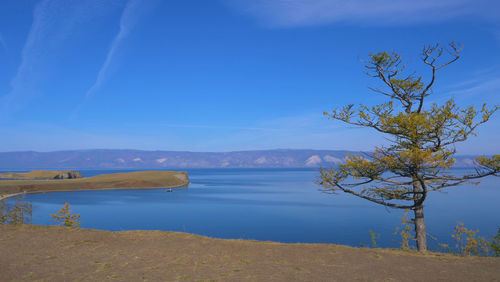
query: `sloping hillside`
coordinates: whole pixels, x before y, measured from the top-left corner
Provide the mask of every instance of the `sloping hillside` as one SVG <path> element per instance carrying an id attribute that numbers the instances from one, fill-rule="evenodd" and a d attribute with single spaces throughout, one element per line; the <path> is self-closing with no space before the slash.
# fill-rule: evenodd
<path id="1" fill-rule="evenodd" d="M 290 150 L 237 151 L 233 152 L 195 152 L 161 151 L 121 150 L 86 150 L 43 152 L 8 152 L 0 153 L 0 169 L 62 169 L 75 168 L 80 169 L 103 168 L 129 168 L 133 169 L 158 168 L 297 168 L 331 166 L 342 162 L 344 157 L 350 151 L 338 150 Z M 474 156 L 459 156 L 456 163 L 457 167 L 469 167 L 473 164 Z"/>
<path id="2" fill-rule="evenodd" d="M 83 229 L 75 230 L 51 226 L 0 226 L 0 277 L 6 281 L 20 280 L 67 281 L 83 280 L 100 281 L 115 279 L 119 281 L 336 281 L 497 281 L 500 276 L 500 258 L 462 257 L 437 253 L 421 254 L 396 250 L 358 248 L 329 244 L 286 244 L 282 243 L 216 239 L 184 233 L 157 231 L 136 231 L 114 232 Z"/>

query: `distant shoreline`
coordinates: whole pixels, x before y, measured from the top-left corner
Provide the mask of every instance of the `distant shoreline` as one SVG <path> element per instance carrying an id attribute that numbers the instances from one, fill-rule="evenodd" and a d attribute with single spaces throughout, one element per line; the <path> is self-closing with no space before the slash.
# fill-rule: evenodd
<path id="1" fill-rule="evenodd" d="M 12 194 L 8 194 L 0 195 L 0 201 L 17 196 L 21 195 L 36 194 L 55 193 L 60 192 L 66 192 L 87 191 L 96 191 L 117 190 L 139 190 L 160 189 L 172 189 L 187 188 L 187 186 L 183 184 L 178 186 L 160 187 L 130 187 L 106 188 L 92 189 L 84 190 L 86 189 L 70 190 L 48 190 L 44 191 L 28 192 L 24 192 Z"/>
<path id="2" fill-rule="evenodd" d="M 329 167 L 344 163 L 346 154 L 364 154 L 369 152 L 346 150 L 285 149 L 267 150 L 258 150 L 218 152 L 157 151 L 100 149 L 98 150 L 79 150 L 44 152 L 27 151 L 9 152 L 0 152 L 0 168 L 11 169 L 21 169 L 25 168 L 38 169 L 66 169 L 70 168 L 89 169 L 161 169 L 180 170 L 199 168 L 312 168 Z M 476 155 L 455 155 L 456 167 L 474 167 L 474 162 Z"/>
<path id="3" fill-rule="evenodd" d="M 136 171 L 134 172 L 104 174 L 86 178 L 53 180 L 4 180 L 0 181 L 0 200 L 20 195 L 42 193 L 82 191 L 107 190 L 134 189 L 147 189 L 178 188 L 187 187 L 189 183 L 189 178 L 187 172 L 177 171 Z"/>

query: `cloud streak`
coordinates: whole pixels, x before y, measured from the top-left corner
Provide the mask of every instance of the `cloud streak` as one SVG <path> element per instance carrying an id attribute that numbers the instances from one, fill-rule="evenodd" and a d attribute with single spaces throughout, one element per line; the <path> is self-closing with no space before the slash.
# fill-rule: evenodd
<path id="1" fill-rule="evenodd" d="M 454 90 L 447 93 L 446 96 L 451 97 L 455 97 L 460 100 L 466 100 L 477 101 L 478 97 L 482 99 L 480 100 L 489 101 L 495 104 L 500 103 L 500 96 L 499 98 L 500 90 L 500 77 L 495 77 L 490 79 L 486 79 L 463 88 Z"/>
<path id="2" fill-rule="evenodd" d="M 436 89 L 435 94 L 431 95 L 428 100 L 429 103 L 443 103 L 453 98 L 459 104 L 480 106 L 485 102 L 491 105 L 500 105 L 500 71 L 496 66 L 488 68 L 467 72 L 468 79 L 463 79 L 457 78 L 458 82 L 450 84 L 438 89 Z"/>
<path id="3" fill-rule="evenodd" d="M 67 0 L 63 1 L 51 0 L 42 0 L 35 6 L 33 14 L 33 20 L 21 53 L 20 63 L 15 74 L 10 83 L 11 89 L 7 94 L 0 97 L 0 106 L 2 114 L 5 117 L 19 109 L 34 96 L 40 94 L 38 87 L 38 83 L 43 80 L 43 75 L 53 62 L 57 61 L 59 50 L 67 44 L 69 38 L 76 27 L 84 26 L 83 24 L 95 16 L 107 10 L 114 5 L 104 3 L 97 0 Z M 0 43 L 6 47 L 5 43 L 0 35 Z"/>
<path id="4" fill-rule="evenodd" d="M 500 6 L 493 0 L 481 0 L 477 1 L 467 0 L 422 0 L 418 1 L 410 0 L 401 0 L 397 1 L 389 0 L 352 0 L 348 1 L 344 0 L 225 0 L 224 2 L 237 9 L 256 18 L 261 23 L 268 26 L 277 27 L 308 26 L 338 22 L 351 23 L 366 23 L 380 25 L 437 21 L 441 21 L 458 16 L 474 14 L 488 17 L 492 13 L 491 6 Z"/>
<path id="5" fill-rule="evenodd" d="M 204 134 L 209 138 L 204 138 L 202 142 L 195 144 L 196 150 L 209 151 L 224 151 L 287 148 L 302 149 L 308 148 L 321 149 L 338 149 L 369 150 L 372 143 L 377 144 L 382 144 L 387 143 L 380 134 L 371 132 L 367 129 L 356 127 L 357 128 L 347 127 L 340 123 L 330 121 L 321 114 L 321 110 L 294 116 L 284 116 L 258 122 L 252 128 L 279 128 L 279 130 L 257 130 L 259 131 L 245 129 L 228 131 L 210 135 Z M 366 134 L 370 134 L 370 143 L 366 143 Z"/>
<path id="6" fill-rule="evenodd" d="M 26 79 L 32 69 L 33 64 L 35 64 L 35 57 L 39 56 L 38 49 L 35 47 L 46 37 L 45 28 L 48 24 L 48 20 L 50 16 L 48 12 L 50 5 L 50 0 L 43 0 L 35 8 L 33 16 L 33 21 L 25 44 L 21 53 L 21 62 L 14 77 L 11 81 L 11 91 L 6 95 L 1 98 L 2 111 L 4 115 L 8 115 L 12 111 L 20 106 L 19 100 L 21 100 L 27 96 L 27 92 L 31 92 L 25 87 L 28 85 Z"/>
<path id="7" fill-rule="evenodd" d="M 73 119 L 87 101 L 97 92 L 109 75 L 111 66 L 115 58 L 117 50 L 122 44 L 122 43 L 127 37 L 132 29 L 137 23 L 142 15 L 153 6 L 152 1 L 136 0 L 129 0 L 124 8 L 120 18 L 120 22 L 119 31 L 112 41 L 110 48 L 102 65 L 98 72 L 95 82 L 85 93 L 83 102 L 79 104 L 73 113 L 72 117 Z"/>
<path id="8" fill-rule="evenodd" d="M 135 21 L 137 16 L 135 16 L 133 12 L 136 10 L 138 5 L 140 4 L 141 0 L 130 0 L 127 4 L 123 11 L 122 15 L 121 15 L 119 32 L 118 33 L 113 40 L 110 48 L 108 52 L 105 60 L 99 71 L 95 82 L 94 83 L 85 94 L 86 99 L 92 96 L 95 92 L 102 84 L 108 72 L 111 63 L 115 55 L 116 51 L 120 45 L 123 40 L 127 37 Z"/>

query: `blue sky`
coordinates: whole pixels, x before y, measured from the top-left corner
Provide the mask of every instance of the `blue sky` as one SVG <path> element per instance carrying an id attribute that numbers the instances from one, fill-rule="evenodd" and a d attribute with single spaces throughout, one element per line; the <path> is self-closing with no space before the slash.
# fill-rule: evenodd
<path id="1" fill-rule="evenodd" d="M 349 1 L 331 0 L 242 0 L 197 1 L 123 0 L 26 0 L 0 2 L 0 62 L 0 151 L 36 150 L 41 151 L 100 148 L 122 148 L 155 150 L 223 151 L 286 148 L 338 149 L 367 150 L 384 141 L 383 137 L 366 130 L 349 127 L 339 122 L 328 121 L 321 113 L 349 103 L 375 104 L 384 101 L 366 87 L 378 85 L 378 81 L 364 75 L 362 59 L 372 52 L 383 50 L 397 50 L 409 61 L 409 67 L 428 78 L 429 72 L 418 58 L 424 44 L 456 40 L 464 45 L 461 59 L 438 74 L 432 101 L 441 102 L 453 97 L 460 105 L 500 104 L 500 3 L 494 0 Z M 500 113 L 478 131 L 479 136 L 458 147 L 460 153 L 499 153 Z"/>

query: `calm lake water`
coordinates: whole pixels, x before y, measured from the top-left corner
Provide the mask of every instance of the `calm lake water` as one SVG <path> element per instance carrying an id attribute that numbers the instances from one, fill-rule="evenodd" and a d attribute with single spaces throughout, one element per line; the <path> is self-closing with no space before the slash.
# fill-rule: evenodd
<path id="1" fill-rule="evenodd" d="M 221 238 L 238 238 L 284 242 L 333 243 L 355 246 L 362 244 L 370 245 L 369 229 L 382 235 L 376 245 L 383 247 L 398 247 L 399 241 L 393 234 L 394 230 L 400 223 L 401 210 L 389 209 L 346 194 L 331 195 L 319 191 L 320 187 L 314 183 L 320 174 L 317 170 L 305 169 L 189 169 L 191 183 L 187 189 L 175 189 L 171 194 L 162 189 L 64 192 L 26 195 L 26 200 L 33 202 L 33 224 L 52 225 L 51 213 L 55 213 L 68 201 L 74 211 L 81 214 L 81 227 L 108 230 L 162 230 L 186 232 Z M 467 184 L 449 189 L 446 193 L 432 192 L 426 202 L 425 213 L 428 232 L 444 243 L 452 243 L 451 233 L 458 220 L 470 228 L 480 230 L 479 236 L 495 235 L 500 224 L 500 178 L 487 177 L 477 186 Z M 104 173 L 123 172 L 116 170 L 81 170 L 82 174 L 86 177 Z"/>

